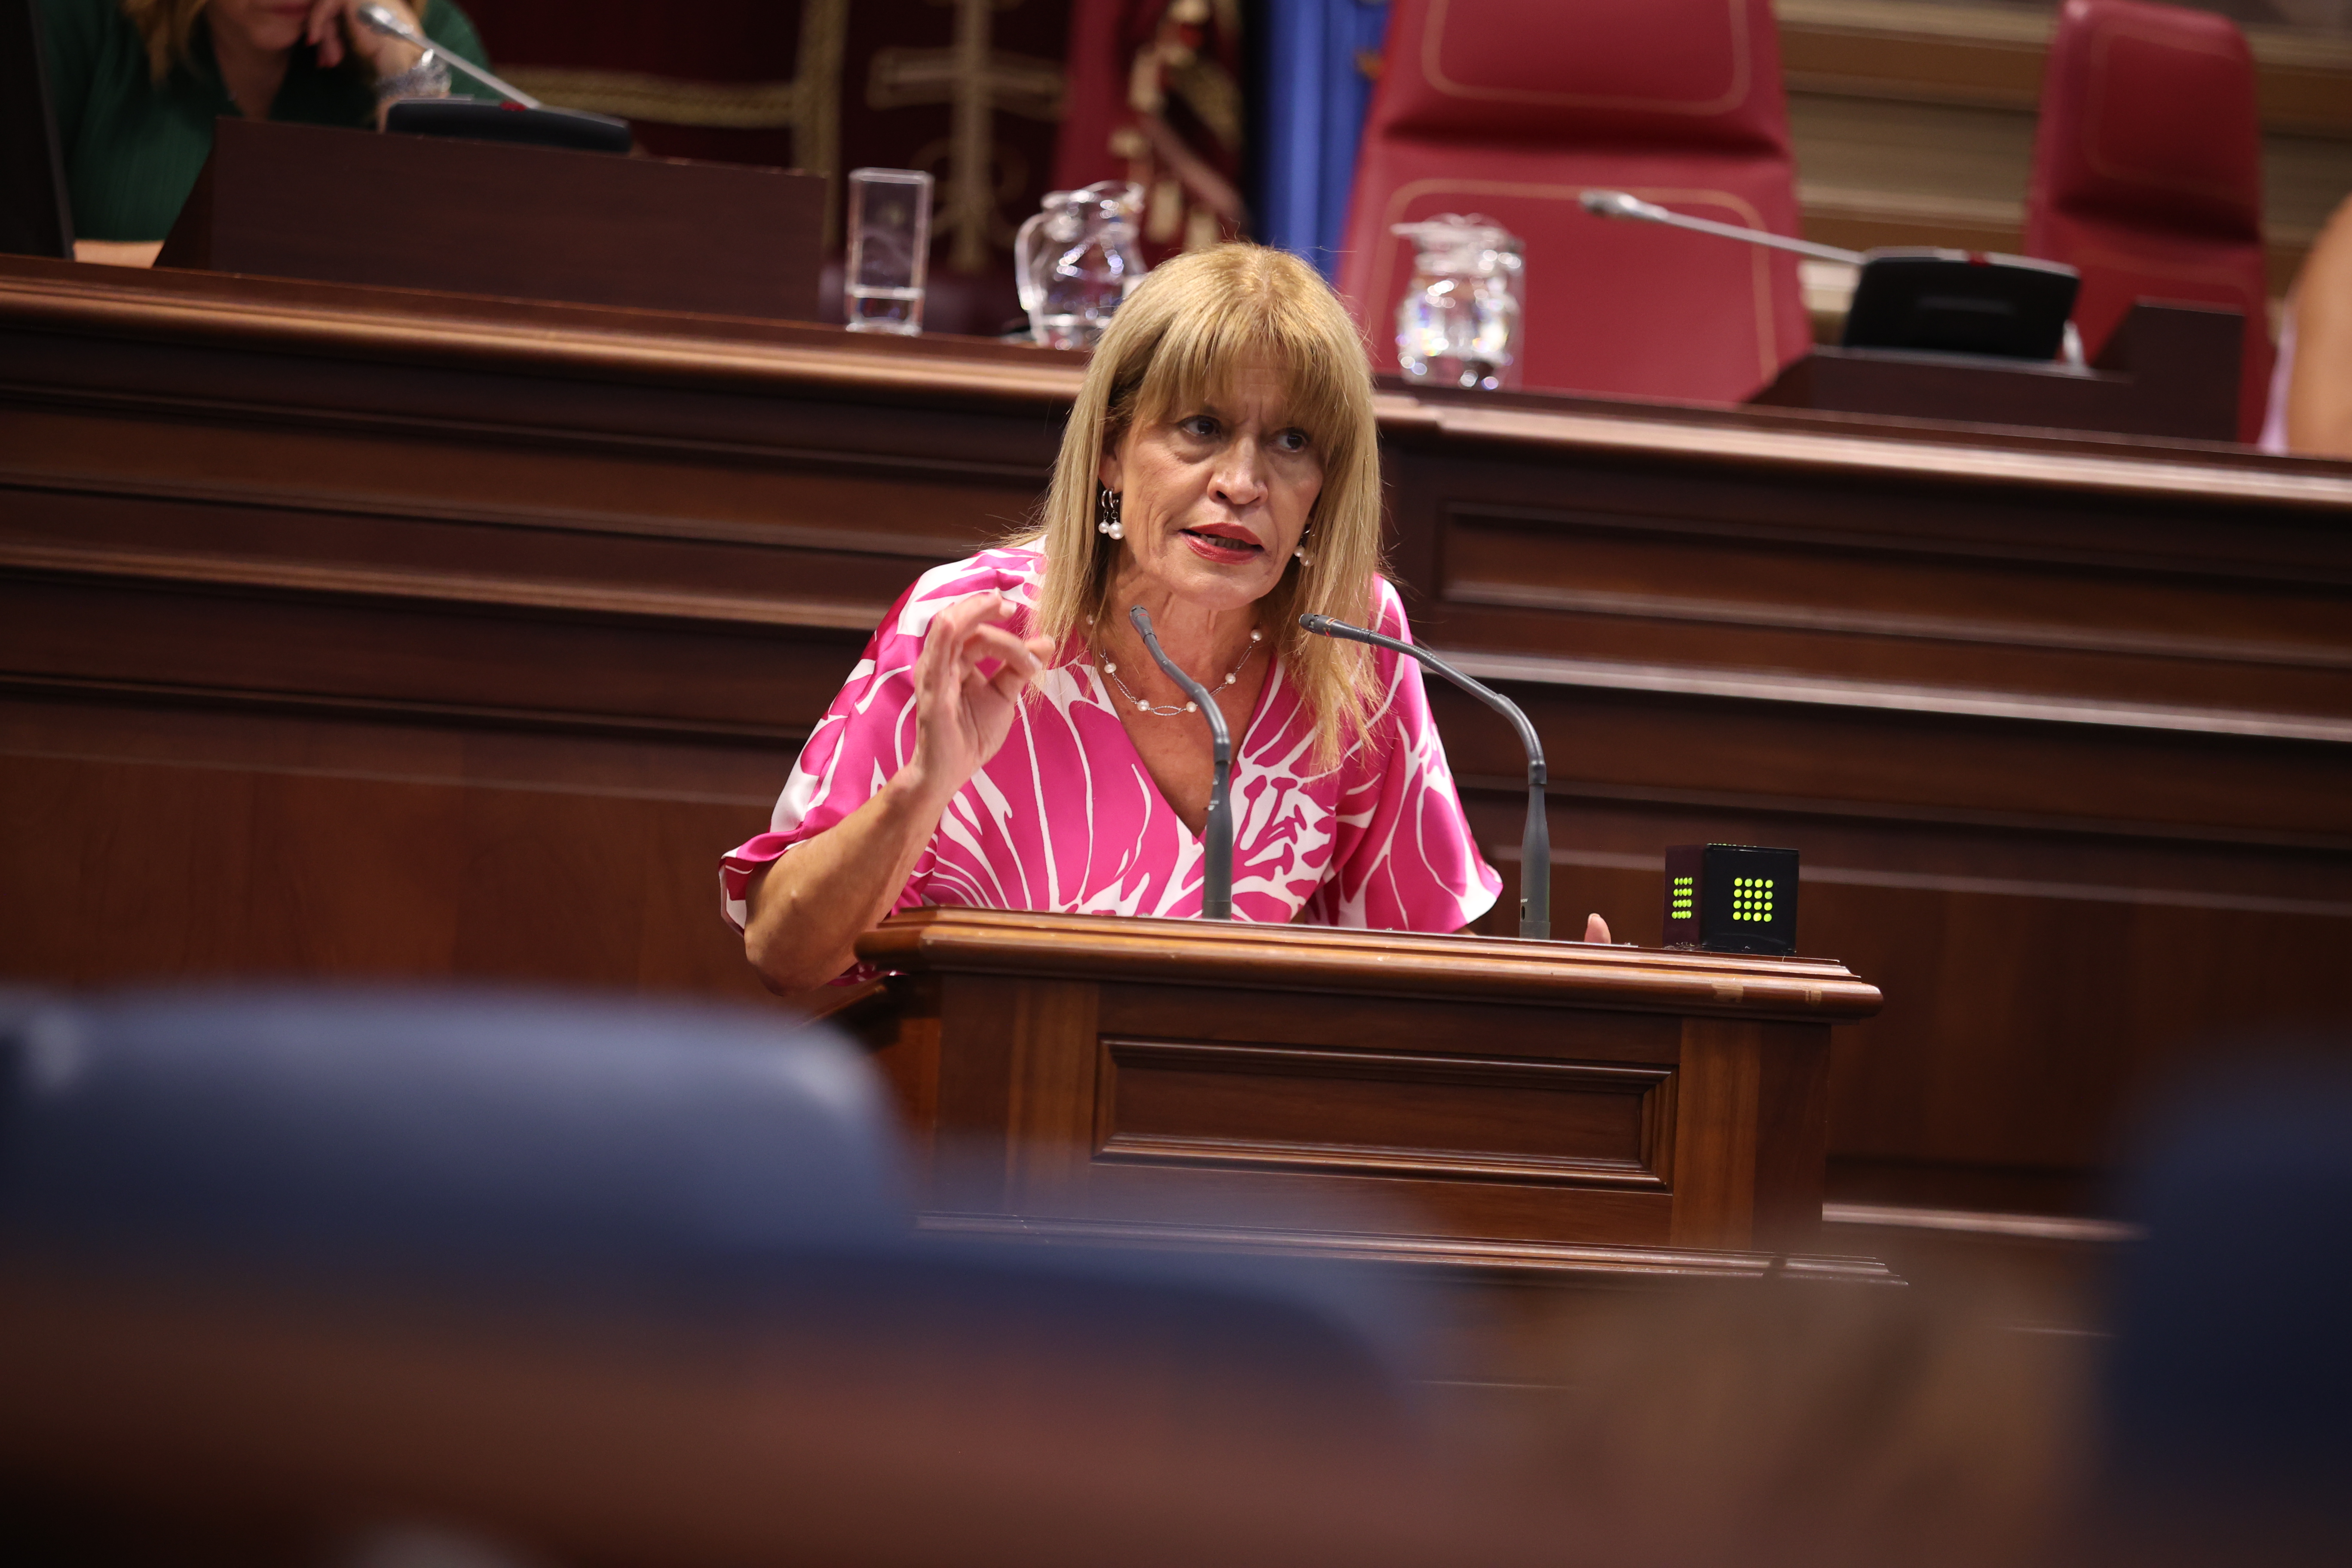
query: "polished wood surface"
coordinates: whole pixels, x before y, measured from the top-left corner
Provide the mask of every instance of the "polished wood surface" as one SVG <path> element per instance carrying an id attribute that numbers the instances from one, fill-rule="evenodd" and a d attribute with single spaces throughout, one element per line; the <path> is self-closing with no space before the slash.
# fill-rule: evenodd
<path id="1" fill-rule="evenodd" d="M 162 252 L 164 266 L 217 272 L 808 321 L 815 319 L 825 182 L 781 170 L 227 118 L 216 121 L 213 149 Z"/>
<path id="2" fill-rule="evenodd" d="M 1297 1214 L 1342 1215 L 1292 1242 L 1304 1256 L 1329 1256 L 1334 1228 L 1366 1257 L 1464 1267 L 1429 1244 L 1475 1243 L 1483 1267 L 1562 1278 L 1573 1263 L 1605 1268 L 1605 1253 L 1561 1257 L 1559 1248 L 1645 1248 L 1628 1267 L 1655 1270 L 1658 1249 L 1812 1251 L 1822 1204 L 1829 1026 L 1875 1015 L 1880 993 L 1834 963 L 1300 927 L 919 909 L 859 939 L 859 955 L 893 972 L 885 1015 L 861 1020 L 929 1158 L 929 1210 L 1014 1222 L 1114 1222 L 1108 1235 L 1132 1239 L 1170 1225 L 1194 1235 L 1222 1220 L 1263 1237 L 1298 1230 Z"/>
<path id="3" fill-rule="evenodd" d="M 967 340 L 876 341 L 793 324 L 6 259 L 0 271 L 0 774 L 10 816 L 0 949 L 12 979 L 66 984 L 211 973 L 458 974 L 748 994 L 755 988 L 715 910 L 715 854 L 761 826 L 793 756 L 887 603 L 921 570 L 1016 527 L 1040 494 L 1082 366 L 1075 357 Z M 1558 906 L 1606 910 L 1622 938 L 1655 943 L 1663 846 L 1711 839 L 1790 846 L 1805 856 L 1801 948 L 1839 958 L 1887 991 L 1885 1014 L 1834 1030 L 1828 1117 L 1832 1197 L 2008 1211 L 2085 1202 L 2135 1095 L 2172 1064 L 2264 1029 L 2352 1015 L 2334 977 L 2352 907 L 2352 467 L 2154 440 L 1992 430 L 1888 417 L 1389 392 L 1380 397 L 1396 571 L 1422 635 L 1530 709 L 1550 755 Z M 1515 742 L 1491 714 L 1439 689 L 1432 693 L 1481 841 L 1511 883 L 1524 790 Z M 1156 1095 L 1199 1081 L 1154 1060 Z"/>

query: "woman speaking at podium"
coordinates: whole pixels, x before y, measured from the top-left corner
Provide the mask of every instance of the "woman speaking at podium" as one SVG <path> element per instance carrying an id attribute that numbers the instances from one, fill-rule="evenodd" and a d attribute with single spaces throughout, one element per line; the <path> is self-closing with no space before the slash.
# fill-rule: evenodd
<path id="1" fill-rule="evenodd" d="M 361 0 L 38 0 L 51 95 L 77 237 L 100 247 L 84 258 L 145 264 L 172 227 L 211 149 L 215 121 L 224 115 L 373 130 L 380 104 L 399 97 L 442 96 L 452 90 L 448 68 L 406 44 L 360 26 L 354 15 Z M 451 0 L 382 0 L 438 47 L 487 68 L 488 60 L 469 19 Z"/>
<path id="2" fill-rule="evenodd" d="M 1015 542 L 926 573 L 892 608 L 797 762 L 766 832 L 722 858 L 722 902 L 763 979 L 782 991 L 857 975 L 853 941 L 893 911 L 927 904 L 1184 918 L 1199 914 L 1213 756 L 1206 722 L 1143 648 L 1128 610 L 1141 605 L 1173 661 L 1213 692 L 1234 736 L 1234 918 L 1428 931 L 1455 931 L 1489 907 L 1500 888 L 1469 832 L 1413 660 L 1298 629 L 1309 611 L 1408 636 L 1398 595 L 1378 574 L 1381 502 L 1370 374 L 1355 327 L 1323 279 L 1293 256 L 1236 243 L 1164 263 L 1125 302 L 1098 346 L 1071 415 L 1040 526 Z"/>

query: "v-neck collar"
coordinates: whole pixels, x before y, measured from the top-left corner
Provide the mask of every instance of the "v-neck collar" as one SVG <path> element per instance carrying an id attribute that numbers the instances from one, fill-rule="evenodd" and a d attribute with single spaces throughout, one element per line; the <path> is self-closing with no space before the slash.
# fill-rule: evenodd
<path id="1" fill-rule="evenodd" d="M 1081 643 L 1088 655 L 1080 660 L 1093 688 L 1094 700 L 1118 721 L 1122 740 L 1129 748 L 1132 763 L 1162 806 L 1193 845 L 1204 843 L 1205 816 L 1202 831 L 1192 830 L 1164 794 L 1129 731 L 1122 710 L 1113 697 L 1088 644 Z M 1269 647 L 1267 675 L 1240 733 L 1232 739 L 1233 753 L 1228 777 L 1229 796 L 1251 752 L 1249 742 L 1267 710 L 1277 682 L 1284 678 L 1277 652 Z"/>

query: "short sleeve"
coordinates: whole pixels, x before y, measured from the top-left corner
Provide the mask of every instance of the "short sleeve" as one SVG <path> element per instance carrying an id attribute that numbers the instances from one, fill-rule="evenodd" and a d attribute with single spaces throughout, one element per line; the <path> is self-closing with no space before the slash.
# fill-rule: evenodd
<path id="1" fill-rule="evenodd" d="M 770 828 L 721 857 L 722 913 L 739 931 L 748 920 L 747 893 L 751 875 L 792 848 L 842 821 L 873 797 L 912 753 L 915 719 L 914 664 L 922 638 L 899 636 L 895 629 L 908 602 L 903 596 L 871 638 L 848 679 L 804 744 L 773 811 Z"/>
<path id="2" fill-rule="evenodd" d="M 1410 658 L 1380 649 L 1371 664 L 1381 692 L 1370 722 L 1342 764 L 1330 870 L 1306 907 L 1306 917 L 1319 923 L 1370 929 L 1440 932 L 1457 931 L 1487 911 L 1500 893 L 1502 880 L 1479 854 L 1428 707 L 1422 667 Z M 1377 581 L 1377 628 L 1402 640 L 1412 640 L 1401 602 L 1389 583 Z"/>
<path id="3" fill-rule="evenodd" d="M 748 918 L 747 897 L 750 880 L 762 867 L 848 817 L 879 791 L 913 754 L 917 737 L 917 691 L 914 674 L 931 620 L 950 605 L 974 595 L 998 589 L 1018 603 L 1026 600 L 1027 585 L 1020 576 L 982 557 L 928 572 L 895 604 L 869 640 L 860 659 L 800 753 L 773 811 L 770 829 L 726 853 L 720 863 L 721 914 L 739 931 Z M 935 866 L 935 852 L 927 846 L 893 907 L 894 912 L 920 902 L 917 890 Z"/>

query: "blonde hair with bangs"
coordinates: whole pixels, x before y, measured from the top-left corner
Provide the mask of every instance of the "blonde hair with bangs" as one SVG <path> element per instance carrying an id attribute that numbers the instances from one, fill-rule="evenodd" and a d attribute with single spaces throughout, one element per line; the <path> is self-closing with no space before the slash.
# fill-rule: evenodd
<path id="1" fill-rule="evenodd" d="M 1371 377 L 1364 345 L 1339 300 L 1315 269 L 1288 253 L 1235 242 L 1176 258 L 1155 268 L 1122 305 L 1099 342 L 1068 421 L 1041 521 L 1012 542 L 1041 546 L 1046 561 L 1034 628 L 1062 647 L 1091 619 L 1112 611 L 1106 600 L 1120 547 L 1096 528 L 1099 463 L 1135 428 L 1185 417 L 1215 399 L 1246 366 L 1269 363 L 1288 376 L 1286 421 L 1305 432 L 1322 462 L 1322 488 L 1309 515 L 1308 563 L 1293 561 L 1262 601 L 1268 640 L 1316 721 L 1318 760 L 1328 767 L 1363 729 L 1369 714 L 1370 650 L 1359 644 L 1307 634 L 1297 622 L 1307 612 L 1367 625 L 1373 576 L 1381 569 L 1381 481 Z"/>

